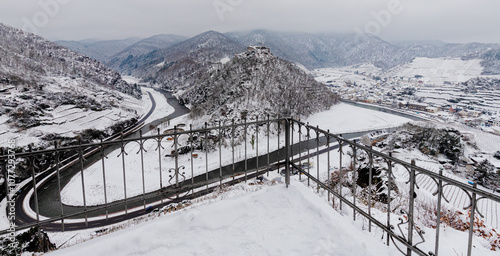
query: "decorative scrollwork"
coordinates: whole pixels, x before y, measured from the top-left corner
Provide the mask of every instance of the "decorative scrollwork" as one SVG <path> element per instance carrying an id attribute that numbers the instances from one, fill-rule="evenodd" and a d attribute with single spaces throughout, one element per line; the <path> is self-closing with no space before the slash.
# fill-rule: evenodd
<path id="1" fill-rule="evenodd" d="M 484 218 L 484 216 L 479 209 L 479 207 L 477 207 L 475 207 L 476 212 L 482 217 L 480 218 Z M 476 200 L 476 206 L 478 206 L 477 205 L 479 201 L 485 199 L 489 199 L 485 197 L 481 197 L 477 199 Z"/>
<path id="2" fill-rule="evenodd" d="M 125 150 L 125 146 L 129 143 L 125 143 L 125 145 L 122 141 L 120 148 L 121 147 L 120 153 L 116 156 L 119 157 L 123 155 L 127 156 L 128 154 Z"/>
<path id="3" fill-rule="evenodd" d="M 169 173 L 171 173 L 173 172 L 174 174 L 169 175 L 170 178 L 168 182 L 172 185 L 181 187 L 182 185 L 186 179 L 185 174 L 185 172 L 180 172 L 181 168 L 183 170 L 186 168 L 183 166 L 181 166 L 176 169 L 175 168 L 171 168 L 169 169 Z M 176 183 L 172 183 L 172 179 L 176 177 L 181 178 L 182 176 L 182 180 L 179 179 Z"/>
<path id="4" fill-rule="evenodd" d="M 425 234 L 425 231 L 423 230 L 417 230 L 417 233 L 422 240 L 422 241 L 419 242 L 413 245 L 416 247 L 418 247 L 416 246 L 425 242 L 425 239 L 423 235 Z"/>
<path id="5" fill-rule="evenodd" d="M 149 152 L 145 149 L 144 144 L 147 141 L 145 140 L 141 140 L 139 141 L 135 141 L 139 144 L 139 148 L 136 154 L 138 154 L 142 151 L 145 152 Z"/>
<path id="6" fill-rule="evenodd" d="M 402 220 L 404 219 L 400 217 L 397 219 L 401 222 L 397 224 L 399 230 L 401 234 L 404 239 L 404 240 L 408 240 L 405 235 L 401 227 L 403 225 L 405 225 L 409 223 L 409 220 L 407 216 L 406 219 L 407 220 Z M 404 215 L 408 216 L 408 213 L 403 210 L 400 210 L 400 213 Z"/>

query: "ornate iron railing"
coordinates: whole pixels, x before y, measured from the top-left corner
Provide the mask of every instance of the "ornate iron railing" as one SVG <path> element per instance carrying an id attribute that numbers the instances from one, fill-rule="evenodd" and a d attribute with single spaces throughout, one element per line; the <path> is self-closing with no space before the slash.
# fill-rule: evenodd
<path id="1" fill-rule="evenodd" d="M 476 184 L 467 184 L 443 175 L 442 170 L 435 172 L 416 166 L 414 160 L 410 163 L 393 157 L 391 153 L 387 154 L 374 150 L 369 146 L 363 145 L 357 142 L 349 140 L 321 129 L 296 120 L 290 119 L 285 129 L 292 142 L 287 144 L 287 155 L 291 156 L 291 166 L 307 177 L 307 184 L 311 180 L 317 184 L 318 192 L 320 188 L 328 191 L 328 200 L 336 198 L 340 201 L 338 206 L 341 211 L 344 204 L 352 208 L 354 221 L 359 214 L 367 220 L 370 233 L 374 224 L 386 233 L 386 245 L 394 244 L 403 254 L 408 255 L 414 253 L 420 255 L 439 255 L 439 246 L 442 205 L 442 200 L 449 201 L 443 192 L 445 187 L 453 187 L 464 192 L 470 202 L 462 209 L 470 211 L 467 250 L 467 255 L 472 255 L 472 240 L 477 223 L 475 223 L 476 214 L 484 217 L 478 208 L 478 201 L 483 200 L 489 200 L 491 205 L 500 203 L 500 196 L 478 188 Z M 419 182 L 424 180 L 418 176 L 427 177 L 435 184 L 435 190 L 430 193 L 435 199 L 436 205 L 430 205 L 435 208 L 435 227 L 436 233 L 433 250 L 426 253 L 418 247 L 425 242 L 423 231 L 416 226 L 416 211 L 417 192 L 422 186 Z M 317 162 L 316 169 L 316 176 L 310 173 L 310 169 L 303 167 L 302 163 L 305 159 L 300 153 L 304 150 L 300 149 L 298 154 L 292 151 L 297 149 L 288 145 L 296 145 L 293 139 L 293 133 L 297 133 L 299 138 L 299 146 L 302 137 L 310 139 L 313 134 L 317 143 L 315 147 Z M 374 171 L 375 167 L 374 160 L 377 158 L 387 165 L 382 168 L 379 163 L 378 169 L 383 171 L 382 176 L 386 177 L 385 184 L 386 199 L 384 210 L 387 214 L 382 220 L 379 213 L 376 217 L 372 213 L 375 197 Z M 407 204 L 399 209 L 402 216 L 397 224 L 397 231 L 391 221 L 391 212 L 396 208 L 390 203 L 396 192 L 407 200 Z M 401 187 L 397 188 L 393 170 L 398 165 L 408 173 L 408 180 L 402 184 L 408 184 L 406 196 L 401 192 L 405 189 Z M 360 158 L 366 158 L 365 164 L 368 174 L 368 183 L 363 194 L 356 190 L 360 188 L 359 183 L 358 175 L 360 167 Z M 332 144 L 336 144 L 335 149 L 338 149 L 339 163 L 335 166 L 330 162 Z M 350 174 L 350 193 L 349 198 L 342 194 L 342 188 L 345 188 L 345 183 L 341 180 L 346 177 Z M 348 149 L 350 153 L 350 166 L 344 167 L 342 157 Z M 327 166 L 320 166 L 320 154 L 325 154 L 326 150 Z M 335 167 L 338 171 L 334 176 L 336 180 L 332 183 L 331 167 Z M 327 140 L 325 149 L 320 150 L 320 139 Z M 309 146 L 306 153 L 307 158 L 311 157 Z M 328 170 L 326 174 L 320 174 L 320 170 Z M 498 216 L 490 216 L 496 218 L 498 224 Z M 287 174 L 290 169 L 287 164 Z M 360 205 L 360 199 L 365 201 Z M 417 198 L 425 198 L 424 195 Z M 364 156 L 360 157 L 362 151 Z"/>
<path id="2" fill-rule="evenodd" d="M 142 215 L 152 206 L 158 207 L 196 197 L 210 192 L 220 185 L 231 184 L 267 173 L 272 170 L 284 168 L 286 186 L 290 185 L 291 175 L 298 171 L 301 180 L 303 174 L 307 179 L 307 184 L 314 182 L 318 191 L 321 189 L 328 192 L 328 200 L 336 202 L 341 212 L 345 205 L 351 208 L 354 220 L 359 215 L 368 222 L 368 230 L 377 227 L 384 232 L 386 245 L 394 244 L 403 254 L 439 255 L 439 228 L 441 224 L 441 210 L 436 210 L 435 217 L 436 226 L 435 249 L 429 253 L 419 249 L 424 237 L 423 232 L 416 226 L 415 205 L 418 199 L 414 196 L 419 192 L 421 177 L 425 176 L 436 184 L 432 194 L 436 200 L 435 209 L 442 209 L 442 199 L 448 200 L 443 192 L 445 187 L 455 187 L 466 194 L 470 202 L 466 209 L 471 211 L 468 247 L 468 255 L 472 255 L 472 242 L 475 214 L 482 215 L 478 208 L 478 201 L 483 200 L 500 203 L 500 198 L 495 194 L 455 180 L 438 173 L 430 171 L 381 152 L 346 138 L 293 119 L 268 119 L 263 120 L 255 119 L 250 122 L 222 124 L 209 128 L 207 124 L 197 129 L 178 125 L 163 132 L 158 128 L 153 136 L 140 134 L 138 138 L 120 138 L 96 143 L 59 148 L 56 142 L 53 148 L 39 151 L 26 150 L 15 154 L 17 171 L 31 174 L 31 180 L 21 187 L 16 194 L 16 230 L 39 226 L 47 230 L 61 231 L 104 226 Z M 85 172 L 90 166 L 102 174 L 102 192 L 104 201 L 89 206 L 85 182 Z M 107 181 L 108 164 L 113 158 L 121 160 L 112 169 L 121 171 L 123 182 L 123 197 L 110 199 Z M 71 206 L 63 203 L 61 191 L 76 174 L 81 179 L 82 206 Z M 380 170 L 385 178 L 385 200 L 375 199 L 374 169 Z M 407 201 L 398 208 L 403 217 L 395 227 L 391 220 L 391 213 L 396 209 L 392 201 L 396 194 Z M 358 171 L 363 163 L 368 170 L 367 189 L 358 185 Z M 139 178 L 133 182 L 140 184 L 140 192 L 131 195 L 127 187 L 127 177 L 132 174 Z M 394 169 L 398 165 L 408 173 L 408 180 L 402 183 L 395 180 Z M 146 175 L 152 171 L 148 167 L 157 171 L 154 186 L 146 186 Z M 0 166 L 6 175 L 9 156 L 4 153 L 0 157 Z M 386 216 L 380 220 L 381 214 L 373 215 L 372 210 L 383 203 Z M 140 164 L 131 169 L 129 161 L 135 153 Z M 316 174 L 311 173 L 311 158 L 316 158 Z M 331 161 L 334 150 L 338 150 L 338 165 Z M 336 169 L 338 174 L 332 182 L 332 169 Z M 0 234 L 6 234 L 10 230 L 3 230 Z M 151 168 L 151 162 L 156 162 L 156 166 Z M 345 153 L 349 154 L 346 165 Z M 6 192 L 12 196 L 6 185 Z"/>

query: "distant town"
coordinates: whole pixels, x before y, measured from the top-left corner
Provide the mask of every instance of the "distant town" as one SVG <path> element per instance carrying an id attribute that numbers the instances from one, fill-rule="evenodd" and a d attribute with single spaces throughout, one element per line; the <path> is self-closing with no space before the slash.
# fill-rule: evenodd
<path id="1" fill-rule="evenodd" d="M 376 105 L 411 113 L 419 116 L 444 122 L 457 122 L 493 133 L 500 134 L 500 96 L 495 88 L 499 84 L 488 84 L 489 77 L 473 78 L 463 82 L 441 80 L 420 75 L 407 76 L 407 74 L 399 76 L 391 72 L 382 73 L 374 67 L 365 65 L 337 69 L 317 69 L 313 73 L 317 80 L 324 83 L 341 96 L 342 100 Z"/>

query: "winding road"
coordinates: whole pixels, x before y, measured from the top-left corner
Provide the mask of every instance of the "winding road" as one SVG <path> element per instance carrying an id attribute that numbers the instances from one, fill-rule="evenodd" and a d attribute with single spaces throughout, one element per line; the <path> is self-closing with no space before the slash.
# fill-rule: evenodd
<path id="1" fill-rule="evenodd" d="M 39 205 L 39 211 L 41 216 L 61 216 L 61 207 L 59 203 L 59 194 L 57 180 L 57 172 L 54 167 L 36 176 L 38 189 L 37 189 Z M 157 126 L 163 122 L 183 115 L 189 113 L 189 109 L 179 103 L 170 93 L 163 91 L 159 91 L 164 95 L 167 101 L 174 109 L 173 113 L 166 117 L 144 125 L 144 123 L 153 113 L 156 109 L 157 104 L 152 94 L 148 92 L 152 104 L 151 108 L 147 114 L 143 116 L 131 130 L 137 130 L 125 138 L 138 138 L 140 135 L 139 129 L 144 133 L 150 131 L 150 126 Z M 35 200 L 32 192 L 33 185 L 31 181 L 20 189 L 16 199 L 16 217 L 15 221 L 17 225 L 25 225 L 36 221 L 26 211 L 24 201 L 28 200 L 27 196 L 29 196 L 29 203 L 31 209 L 35 209 Z M 81 170 L 80 165 L 73 165 L 68 168 L 60 171 L 61 189 L 70 181 L 72 177 L 78 174 Z M 100 159 L 100 150 L 97 150 L 93 153 L 85 156 L 84 169 Z M 79 207 L 63 205 L 64 216 L 73 214 L 83 210 Z M 120 147 L 117 144 L 104 149 L 105 156 Z M 93 210 L 89 206 L 87 210 Z"/>

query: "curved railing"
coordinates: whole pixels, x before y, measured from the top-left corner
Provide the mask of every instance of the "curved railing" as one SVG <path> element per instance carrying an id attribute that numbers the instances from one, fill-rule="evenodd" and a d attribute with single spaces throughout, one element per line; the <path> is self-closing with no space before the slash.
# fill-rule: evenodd
<path id="1" fill-rule="evenodd" d="M 386 232 L 386 244 L 389 245 L 391 241 L 403 254 L 410 255 L 414 253 L 421 255 L 439 255 L 439 245 L 442 205 L 442 199 L 449 203 L 449 200 L 443 192 L 445 187 L 454 187 L 464 192 L 468 199 L 468 204 L 462 209 L 470 211 L 469 222 L 469 237 L 467 247 L 468 255 L 472 255 L 472 238 L 474 234 L 476 215 L 485 217 L 478 208 L 478 201 L 483 200 L 489 200 L 493 203 L 500 203 L 500 197 L 493 193 L 477 188 L 477 184 L 461 182 L 443 175 L 442 170 L 437 173 L 415 165 L 415 161 L 409 163 L 384 153 L 374 150 L 370 147 L 344 138 L 321 129 L 290 118 L 286 129 L 292 139 L 291 144 L 295 144 L 293 133 L 298 133 L 300 138 L 313 138 L 319 142 L 321 138 L 328 140 L 326 147 L 321 153 L 319 143 L 316 147 L 317 172 L 315 176 L 310 169 L 304 168 L 301 163 L 306 160 L 299 154 L 298 161 L 294 159 L 293 147 L 289 147 L 287 151 L 292 158 L 291 165 L 303 175 L 317 184 L 318 189 L 323 189 L 329 192 L 329 200 L 331 194 L 340 201 L 339 208 L 344 204 L 352 208 L 354 221 L 359 214 L 367 219 L 370 233 L 374 225 Z M 436 198 L 430 201 L 436 202 L 435 208 L 440 210 L 435 210 L 436 233 L 434 250 L 427 253 L 419 249 L 419 245 L 425 242 L 423 231 L 416 227 L 416 201 L 424 196 L 418 197 L 417 192 L 422 186 L 420 176 L 427 176 L 435 185 L 431 194 Z M 372 215 L 376 187 L 372 184 L 375 166 L 374 159 L 378 159 L 377 169 L 381 170 L 386 178 L 386 200 L 384 209 L 387 213 L 385 219 L 378 219 Z M 395 193 L 395 187 L 399 190 L 400 195 L 403 190 L 407 192 L 405 196 L 407 203 L 399 212 L 402 216 L 397 224 L 391 222 L 391 213 L 393 209 L 391 205 L 391 199 Z M 360 159 L 363 153 L 364 163 L 368 173 L 368 184 L 364 198 L 364 207 L 360 207 L 360 195 L 357 175 L 361 165 Z M 335 167 L 339 170 L 336 176 L 336 187 L 331 182 L 331 171 L 330 154 L 332 144 L 336 144 L 340 161 Z M 345 185 L 342 179 L 346 177 L 345 169 L 342 158 L 348 150 L 351 160 L 347 173 L 350 177 L 350 199 L 341 193 Z M 401 166 L 403 171 L 407 173 L 408 180 L 403 183 L 408 188 L 396 187 L 393 170 L 397 166 Z M 319 154 L 325 154 L 326 150 L 328 166 L 320 166 Z M 320 174 L 320 170 L 327 170 L 326 179 L 320 180 L 326 176 Z M 307 158 L 311 157 L 309 148 L 307 148 Z"/>

